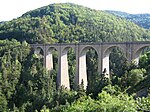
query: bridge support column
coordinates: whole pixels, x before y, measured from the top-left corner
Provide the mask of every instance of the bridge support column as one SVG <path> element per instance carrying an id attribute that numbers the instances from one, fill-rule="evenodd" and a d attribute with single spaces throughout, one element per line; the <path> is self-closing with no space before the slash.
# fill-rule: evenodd
<path id="1" fill-rule="evenodd" d="M 135 53 L 133 53 L 133 61 L 137 66 L 139 63 L 139 58 L 142 51 L 142 50 L 143 49 L 139 50 Z"/>
<path id="2" fill-rule="evenodd" d="M 133 56 L 133 54 L 132 51 L 133 53 L 132 46 L 133 48 L 132 44 L 126 44 L 126 57 L 128 62 L 132 62 Z"/>
<path id="3" fill-rule="evenodd" d="M 81 85 L 83 83 L 84 87 L 85 91 L 87 87 L 87 77 L 86 62 L 86 53 L 80 53 L 81 48 L 80 50 L 79 45 L 77 45 L 75 51 L 76 49 L 76 69 L 75 84 L 75 85 L 76 90 L 80 84 Z"/>
<path id="4" fill-rule="evenodd" d="M 59 88 L 61 86 L 63 86 L 69 90 L 70 88 L 69 80 L 68 67 L 67 52 L 64 52 L 60 51 L 59 54 L 59 70 L 57 79 Z"/>
<path id="5" fill-rule="evenodd" d="M 128 44 L 126 48 L 127 48 L 126 55 L 128 61 L 131 62 L 133 61 L 137 66 L 139 63 L 139 58 L 142 51 L 142 49 L 140 49 L 137 51 L 132 50 L 136 48 L 133 47 L 137 47 L 139 46 L 135 46 L 131 43 L 132 44 Z"/>
<path id="6" fill-rule="evenodd" d="M 108 75 L 104 76 L 109 78 L 109 70 L 110 72 L 109 65 L 109 57 L 110 53 L 107 53 L 103 55 L 102 60 L 102 72 Z"/>
<path id="7" fill-rule="evenodd" d="M 98 50 L 98 54 L 97 52 L 98 56 L 98 71 L 101 75 L 103 69 L 102 68 L 102 56 L 101 49 L 102 51 L 101 47 L 101 45 Z"/>
<path id="8" fill-rule="evenodd" d="M 79 84 L 83 84 L 84 86 L 85 91 L 87 87 L 87 75 L 86 62 L 86 54 L 84 54 L 80 56 L 79 59 L 79 74 L 78 81 L 79 79 Z"/>
<path id="9" fill-rule="evenodd" d="M 136 65 L 140 64 L 139 63 L 139 56 L 135 56 L 137 57 L 133 60 Z"/>
<path id="10" fill-rule="evenodd" d="M 75 80 L 75 89 L 77 89 L 79 85 L 79 51 L 78 53 L 79 49 L 79 46 L 77 44 L 75 48 L 76 62 L 76 67 Z"/>
<path id="11" fill-rule="evenodd" d="M 50 71 L 53 69 L 53 57 L 51 52 L 48 52 L 46 56 L 46 68 L 49 72 Z"/>

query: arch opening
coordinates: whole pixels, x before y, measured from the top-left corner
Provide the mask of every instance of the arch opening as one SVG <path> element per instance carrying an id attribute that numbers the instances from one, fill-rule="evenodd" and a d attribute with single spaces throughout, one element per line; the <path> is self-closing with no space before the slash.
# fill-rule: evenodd
<path id="1" fill-rule="evenodd" d="M 137 49 L 133 55 L 133 60 L 136 65 L 140 64 L 139 63 L 140 56 L 144 54 L 149 51 L 150 51 L 150 46 L 144 46 L 142 47 L 138 49 Z"/>
<path id="2" fill-rule="evenodd" d="M 39 58 L 44 56 L 44 52 L 42 48 L 40 47 L 36 47 L 34 50 L 34 54 L 41 56 Z"/>
<path id="3" fill-rule="evenodd" d="M 103 59 L 102 62 L 103 67 L 102 68 L 103 72 L 107 72 L 105 74 L 107 75 L 105 76 L 110 78 L 112 74 L 115 74 L 119 76 L 120 75 L 124 72 L 123 70 L 124 64 L 125 64 L 127 60 L 125 55 L 125 51 L 119 47 L 117 46 L 112 46 L 108 48 L 104 53 Z"/>
<path id="4" fill-rule="evenodd" d="M 70 88 L 73 89 L 74 89 L 75 81 L 76 65 L 76 61 L 75 50 L 73 48 L 69 48 L 68 51 L 67 60 L 68 58 L 68 68 L 69 74 Z"/>
<path id="5" fill-rule="evenodd" d="M 140 69 L 141 68 L 142 68 L 146 70 L 148 75 L 149 73 L 150 75 L 150 68 L 149 70 L 150 66 L 150 47 L 143 47 L 145 48 L 141 48 L 143 49 L 140 54 L 139 59 L 138 65 Z"/>
<path id="6" fill-rule="evenodd" d="M 46 68 L 48 71 L 50 75 L 53 80 L 53 81 L 57 83 L 57 79 L 58 69 L 58 52 L 56 48 L 54 47 L 49 47 L 48 51 L 47 49 L 46 60 Z"/>
<path id="7" fill-rule="evenodd" d="M 61 59 L 60 68 L 60 72 L 59 70 L 60 78 L 60 84 L 61 82 L 60 86 L 64 86 L 68 89 L 74 89 L 74 82 L 75 84 L 74 80 L 76 68 L 76 61 L 75 50 L 70 46 L 65 47 L 63 50 L 62 48 L 61 56 L 60 61 Z"/>
<path id="8" fill-rule="evenodd" d="M 45 65 L 44 62 L 45 64 L 44 57 L 44 52 L 42 48 L 40 47 L 36 47 L 34 50 L 34 54 L 35 56 L 40 62 L 43 66 Z"/>
<path id="9" fill-rule="evenodd" d="M 79 58 L 79 81 L 78 79 L 79 84 L 82 84 L 83 83 L 85 91 L 87 88 L 87 90 L 92 89 L 93 84 L 96 77 L 95 76 L 97 75 L 98 71 L 98 55 L 97 51 L 94 47 L 90 46 L 86 46 L 88 47 L 83 48 L 80 53 Z"/>

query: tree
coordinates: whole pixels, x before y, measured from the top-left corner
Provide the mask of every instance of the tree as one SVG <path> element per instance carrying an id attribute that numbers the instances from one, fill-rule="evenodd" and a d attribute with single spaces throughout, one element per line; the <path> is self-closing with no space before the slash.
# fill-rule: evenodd
<path id="1" fill-rule="evenodd" d="M 8 103 L 6 98 L 4 94 L 1 93 L 1 90 L 0 92 L 0 111 L 5 112 L 7 111 L 7 105 Z"/>
<path id="2" fill-rule="evenodd" d="M 146 70 L 144 69 L 134 69 L 130 71 L 129 71 L 127 80 L 128 86 L 134 86 L 144 79 L 144 75 L 146 72 Z"/>

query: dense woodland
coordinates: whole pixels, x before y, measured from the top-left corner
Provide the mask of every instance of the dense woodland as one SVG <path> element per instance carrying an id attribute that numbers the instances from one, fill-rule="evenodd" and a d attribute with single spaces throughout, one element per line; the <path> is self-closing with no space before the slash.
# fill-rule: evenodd
<path id="1" fill-rule="evenodd" d="M 150 14 L 131 14 L 123 12 L 117 11 L 106 10 L 106 12 L 108 12 L 117 16 L 124 18 L 126 18 L 126 19 L 131 21 L 142 27 L 146 29 L 150 29 Z"/>
<path id="2" fill-rule="evenodd" d="M 83 89 L 83 83 L 76 88 L 73 88 L 75 71 L 75 60 L 74 51 L 70 50 L 68 54 L 70 80 L 71 90 L 69 91 L 63 87 L 56 87 L 56 77 L 58 69 L 57 62 L 57 52 L 54 51 L 54 69 L 50 74 L 43 66 L 43 60 L 42 56 L 35 55 L 32 50 L 29 44 L 36 43 L 69 43 L 92 42 L 99 42 L 144 41 L 150 40 L 150 30 L 142 28 L 130 21 L 108 13 L 107 12 L 94 10 L 74 4 L 67 3 L 65 4 L 53 4 L 25 13 L 20 17 L 11 21 L 0 23 L 0 96 L 0 111 L 5 112 L 45 112 L 80 112 L 78 111 L 87 112 L 137 112 L 135 111 L 144 112 L 150 110 L 150 95 L 149 97 L 150 89 L 150 52 L 148 46 L 143 52 L 141 56 L 139 66 L 134 63 L 128 63 L 122 53 L 118 48 L 114 48 L 110 56 L 111 77 L 109 79 L 105 77 L 103 73 L 97 73 L 97 56 L 94 50 L 90 49 L 87 53 L 87 58 L 88 86 L 86 90 Z M 144 97 L 140 97 L 137 93 L 144 89 L 146 93 Z"/>
<path id="3" fill-rule="evenodd" d="M 103 42 L 108 41 L 106 42 L 117 41 L 131 41 L 148 39 L 150 35 L 150 31 L 142 28 L 132 22 L 126 20 L 121 18 L 102 11 L 93 10 L 88 8 L 77 5 L 71 4 L 55 4 L 47 6 L 46 6 L 42 8 L 31 11 L 24 14 L 20 18 L 7 22 L 0 24 L 0 35 L 1 39 L 9 39 L 13 38 L 19 40 L 19 41 L 23 41 L 25 40 L 30 43 L 53 43 L 70 42 L 74 43 L 81 42 Z"/>

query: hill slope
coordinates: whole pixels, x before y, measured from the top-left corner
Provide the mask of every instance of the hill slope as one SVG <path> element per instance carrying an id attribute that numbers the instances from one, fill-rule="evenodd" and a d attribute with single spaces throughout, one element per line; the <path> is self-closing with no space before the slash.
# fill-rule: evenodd
<path id="1" fill-rule="evenodd" d="M 108 10 L 109 11 L 105 11 L 110 13 L 116 15 L 120 17 L 126 18 L 126 19 L 131 21 L 144 28 L 149 29 L 150 29 L 150 14 L 131 14 L 123 12 L 118 11 L 114 11 Z"/>
<path id="2" fill-rule="evenodd" d="M 73 4 L 67 3 L 63 4 L 53 4 L 31 11 L 28 12 L 22 15 L 22 17 L 15 19 L 11 21 L 0 24 L 0 39 L 9 39 L 14 38 L 20 41 L 26 40 L 30 43 L 46 43 L 67 42 L 92 42 L 113 41 L 127 41 L 136 40 L 149 39 L 150 35 L 149 31 L 142 28 L 131 22 L 121 18 L 105 12 L 101 11 L 94 10 L 81 6 Z"/>

